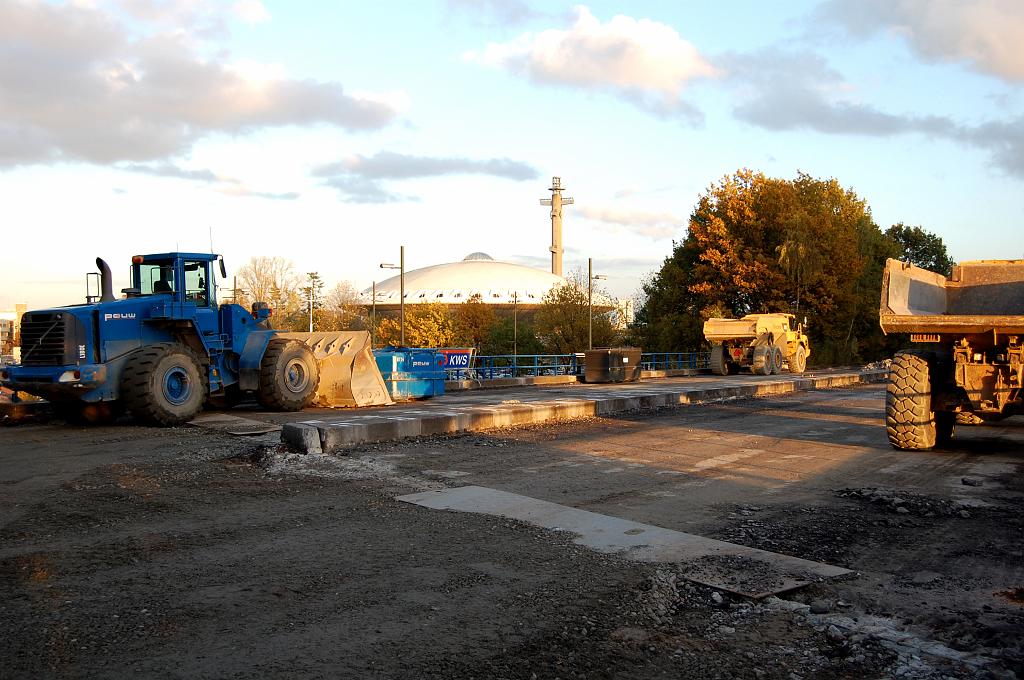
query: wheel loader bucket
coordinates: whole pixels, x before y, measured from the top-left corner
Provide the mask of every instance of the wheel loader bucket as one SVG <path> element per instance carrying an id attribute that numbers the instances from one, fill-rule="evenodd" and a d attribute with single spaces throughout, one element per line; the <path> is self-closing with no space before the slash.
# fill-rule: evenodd
<path id="1" fill-rule="evenodd" d="M 276 337 L 299 340 L 311 348 L 319 366 L 320 376 L 319 386 L 313 402 L 318 407 L 355 407 L 393 405 L 393 402 L 371 351 L 369 331 L 329 331 L 324 332 L 303 333 L 293 332 L 276 334 Z"/>

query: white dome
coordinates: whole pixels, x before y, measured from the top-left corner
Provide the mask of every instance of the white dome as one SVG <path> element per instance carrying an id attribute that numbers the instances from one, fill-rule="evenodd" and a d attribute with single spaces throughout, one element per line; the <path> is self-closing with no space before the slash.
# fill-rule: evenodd
<path id="1" fill-rule="evenodd" d="M 564 279 L 547 271 L 519 264 L 497 261 L 482 253 L 473 253 L 462 261 L 426 267 L 405 272 L 405 300 L 407 304 L 432 302 L 454 304 L 465 302 L 478 293 L 483 302 L 493 304 L 540 304 L 545 294 L 553 287 L 565 283 Z M 376 285 L 377 304 L 400 304 L 400 276 L 394 276 Z M 371 288 L 363 292 L 368 304 L 371 299 Z"/>

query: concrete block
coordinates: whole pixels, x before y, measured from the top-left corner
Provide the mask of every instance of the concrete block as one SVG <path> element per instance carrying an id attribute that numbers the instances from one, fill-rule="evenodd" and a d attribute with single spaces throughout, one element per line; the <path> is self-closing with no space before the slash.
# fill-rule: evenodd
<path id="1" fill-rule="evenodd" d="M 420 421 L 420 435 L 429 435 L 448 434 L 458 432 L 465 428 L 459 428 L 459 416 L 456 414 L 433 414 L 423 416 Z"/>
<path id="2" fill-rule="evenodd" d="M 319 429 L 315 426 L 298 423 L 290 423 L 283 425 L 281 433 L 281 441 L 290 448 L 303 453 L 311 453 L 318 454 L 323 452 Z"/>
<path id="3" fill-rule="evenodd" d="M 349 423 L 331 423 L 321 427 L 321 439 L 324 452 L 332 452 L 350 446 L 368 441 L 365 422 L 351 422 Z"/>

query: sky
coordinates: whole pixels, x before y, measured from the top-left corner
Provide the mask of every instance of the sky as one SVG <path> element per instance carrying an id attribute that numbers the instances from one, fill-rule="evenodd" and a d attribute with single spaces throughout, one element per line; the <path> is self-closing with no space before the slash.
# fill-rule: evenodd
<path id="1" fill-rule="evenodd" d="M 317 271 L 330 287 L 345 280 L 362 289 L 393 274 L 378 267 L 405 246 L 407 270 L 457 260 L 474 251 L 543 268 L 551 266 L 549 210 L 538 203 L 556 175 L 576 202 L 564 212 L 565 270 L 585 269 L 589 257 L 612 295 L 630 298 L 686 234 L 686 222 L 699 196 L 724 176 L 746 167 L 776 177 L 833 177 L 865 199 L 882 230 L 899 221 L 940 235 L 954 260 L 1024 258 L 1021 188 L 1024 177 L 1024 6 L 1019 0 L 870 0 L 572 3 L 481 0 L 304 3 L 263 1 L 135 0 L 56 2 L 0 0 L 0 312 L 24 301 L 30 309 L 81 302 L 97 255 L 112 265 L 116 290 L 126 286 L 131 255 L 175 250 L 223 253 L 230 276 L 254 256 L 284 256 L 301 272 Z"/>

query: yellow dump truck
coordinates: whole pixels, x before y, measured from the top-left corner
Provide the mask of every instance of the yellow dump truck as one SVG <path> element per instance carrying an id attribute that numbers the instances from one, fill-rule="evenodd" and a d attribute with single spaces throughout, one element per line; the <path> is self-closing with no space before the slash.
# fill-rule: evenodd
<path id="1" fill-rule="evenodd" d="M 964 262 L 954 268 L 950 278 L 897 260 L 888 259 L 883 275 L 880 309 L 880 325 L 885 334 L 906 333 L 917 348 L 895 354 L 890 370 L 886 402 L 886 424 L 889 441 L 895 449 L 926 450 L 950 440 L 956 423 L 999 419 L 1024 410 L 1024 260 L 988 260 Z"/>
<path id="2" fill-rule="evenodd" d="M 710 365 L 713 373 L 725 376 L 742 368 L 749 368 L 754 374 L 769 375 L 782 372 L 784 361 L 790 373 L 804 373 L 810 351 L 808 338 L 793 315 L 781 313 L 751 314 L 738 319 L 719 318 L 707 319 L 703 328 L 705 338 L 711 344 Z"/>

